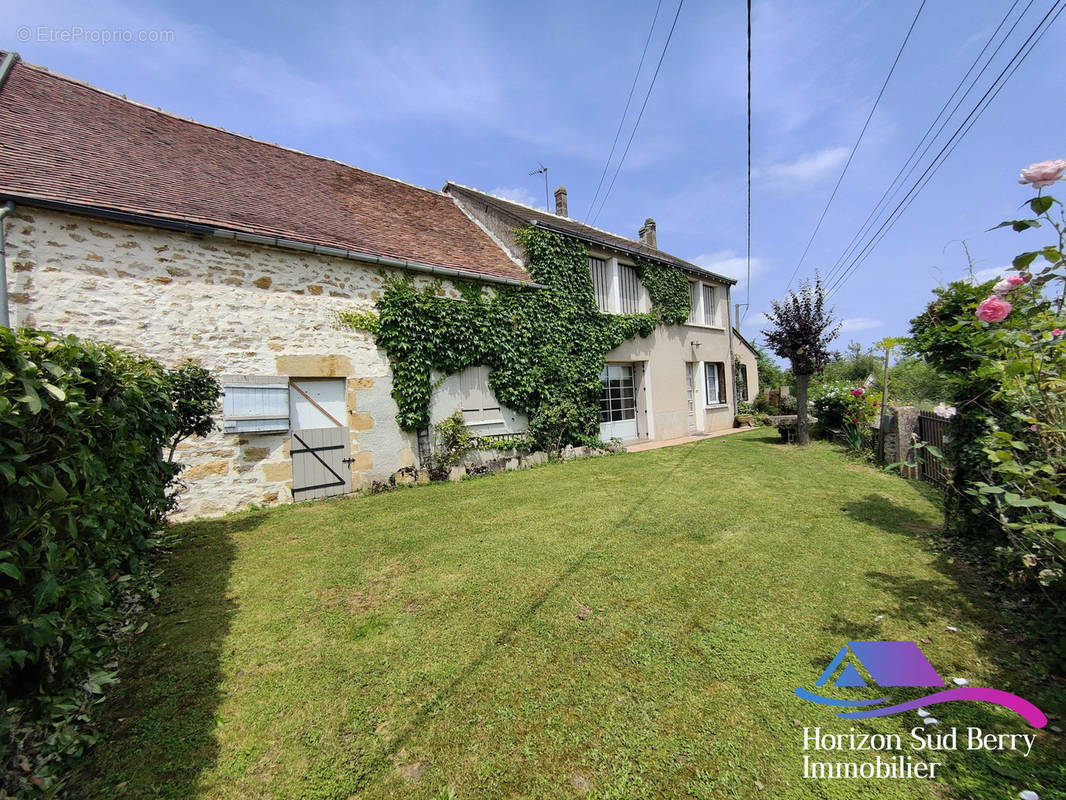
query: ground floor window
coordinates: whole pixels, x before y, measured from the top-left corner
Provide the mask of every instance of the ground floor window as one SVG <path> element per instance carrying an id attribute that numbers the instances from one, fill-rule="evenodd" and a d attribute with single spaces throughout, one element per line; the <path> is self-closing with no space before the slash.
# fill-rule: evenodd
<path id="1" fill-rule="evenodd" d="M 748 377 L 746 364 L 737 364 L 737 371 L 736 375 L 737 387 L 737 400 L 745 402 L 749 401 L 748 390 Z"/>
<path id="2" fill-rule="evenodd" d="M 704 362 L 706 401 L 707 406 L 718 404 L 722 404 L 726 402 L 725 392 L 724 369 L 724 364 L 720 362 Z"/>
<path id="3" fill-rule="evenodd" d="M 606 365 L 601 375 L 601 382 L 603 386 L 600 405 L 600 423 L 607 423 L 631 420 L 636 419 L 636 409 L 633 370 L 632 365 Z"/>

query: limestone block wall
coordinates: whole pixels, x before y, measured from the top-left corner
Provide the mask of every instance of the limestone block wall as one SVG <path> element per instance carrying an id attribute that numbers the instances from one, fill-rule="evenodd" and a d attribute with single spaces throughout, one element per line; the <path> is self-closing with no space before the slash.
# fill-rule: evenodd
<path id="1" fill-rule="evenodd" d="M 388 361 L 367 333 L 337 327 L 336 312 L 371 308 L 382 289 L 384 271 L 348 260 L 114 222 L 29 207 L 17 207 L 6 222 L 12 325 L 30 326 L 105 342 L 149 356 L 171 367 L 188 358 L 219 374 L 342 377 L 346 380 L 354 487 L 385 478 L 414 461 L 412 437 L 397 427 Z M 267 505 L 291 501 L 291 464 L 287 434 L 224 434 L 219 430 L 206 439 L 190 439 L 179 448 L 186 483 L 178 518 L 215 515 L 254 504 Z M 429 285 L 432 277 L 414 273 L 415 285 Z M 440 291 L 458 297 L 452 285 L 443 282 Z"/>

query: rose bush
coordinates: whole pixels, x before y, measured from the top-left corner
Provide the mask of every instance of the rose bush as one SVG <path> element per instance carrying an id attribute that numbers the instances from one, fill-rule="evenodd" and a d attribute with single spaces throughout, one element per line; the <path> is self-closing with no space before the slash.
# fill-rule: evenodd
<path id="1" fill-rule="evenodd" d="M 1022 171 L 1022 181 L 1039 189 L 1027 205 L 1033 216 L 1000 223 L 1020 233 L 1048 226 L 1055 234 L 1051 244 L 1020 254 L 1011 262 L 1015 273 L 992 285 L 975 286 L 959 282 L 937 291 L 938 297 L 921 316 L 912 321 L 912 348 L 952 379 L 954 413 L 945 446 L 954 471 L 952 490 L 947 500 L 955 532 L 974 547 L 997 557 L 1014 593 L 1026 588 L 1040 600 L 1026 603 L 1038 633 L 1060 657 L 1066 655 L 1066 372 L 1066 342 L 1061 338 L 1066 298 L 1066 219 L 1061 202 L 1041 191 L 1066 175 L 1066 159 L 1037 163 Z"/>

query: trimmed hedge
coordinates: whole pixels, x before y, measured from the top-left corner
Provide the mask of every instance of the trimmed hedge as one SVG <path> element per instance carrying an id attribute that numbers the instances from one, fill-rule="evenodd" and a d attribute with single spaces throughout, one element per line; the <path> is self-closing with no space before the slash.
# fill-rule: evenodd
<path id="1" fill-rule="evenodd" d="M 112 630 L 119 601 L 139 584 L 143 554 L 173 503 L 168 491 L 181 466 L 165 459 L 164 451 L 188 426 L 188 410 L 179 396 L 191 370 L 201 372 L 209 386 L 215 379 L 196 366 L 170 372 L 156 362 L 103 345 L 26 329 L 13 331 L 0 327 L 0 703 L 0 795 L 52 787 L 63 758 L 78 753 L 91 738 L 83 731 L 87 708 L 115 676 L 104 667 L 113 652 Z"/>

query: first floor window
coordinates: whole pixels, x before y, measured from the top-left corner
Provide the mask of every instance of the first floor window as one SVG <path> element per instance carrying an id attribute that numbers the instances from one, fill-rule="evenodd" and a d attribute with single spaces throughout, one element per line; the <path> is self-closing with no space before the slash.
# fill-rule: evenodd
<path id="1" fill-rule="evenodd" d="M 597 307 L 602 312 L 607 314 L 610 310 L 610 296 L 611 292 L 610 267 L 608 260 L 589 256 L 588 258 Z"/>
<path id="2" fill-rule="evenodd" d="M 722 404 L 726 402 L 724 386 L 724 364 L 720 362 L 704 362 L 706 398 L 706 405 Z"/>

